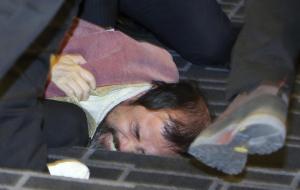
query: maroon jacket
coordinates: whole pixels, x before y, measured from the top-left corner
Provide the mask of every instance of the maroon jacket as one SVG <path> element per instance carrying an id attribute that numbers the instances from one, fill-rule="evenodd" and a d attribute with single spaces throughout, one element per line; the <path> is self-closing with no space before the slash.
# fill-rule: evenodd
<path id="1" fill-rule="evenodd" d="M 127 84 L 145 82 L 150 82 L 154 80 L 169 82 L 177 82 L 179 78 L 178 70 L 169 53 L 163 49 L 145 42 L 139 42 L 118 31 L 108 31 L 100 27 L 82 20 L 76 19 L 70 31 L 65 38 L 62 47 L 61 54 L 81 54 L 87 61 L 87 63 L 81 66 L 91 72 L 96 77 L 96 86 L 98 87 L 116 84 Z M 64 93 L 56 87 L 54 83 L 50 82 L 46 89 L 45 97 L 64 96 Z"/>

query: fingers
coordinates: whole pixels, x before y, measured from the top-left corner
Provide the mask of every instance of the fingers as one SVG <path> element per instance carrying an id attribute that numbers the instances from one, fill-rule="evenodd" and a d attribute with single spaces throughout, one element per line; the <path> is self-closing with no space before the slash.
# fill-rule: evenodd
<path id="1" fill-rule="evenodd" d="M 59 81 L 57 85 L 67 96 L 75 98 L 80 101 L 83 100 L 87 100 L 89 96 L 89 93 L 90 89 L 86 82 L 77 77 L 69 77 L 71 78 L 66 78 L 61 81 Z"/>
<path id="2" fill-rule="evenodd" d="M 85 69 L 78 64 L 83 64 L 87 61 L 80 55 L 71 55 L 67 54 L 69 55 L 64 55 L 59 58 L 58 64 L 54 65 L 51 69 L 51 79 L 61 90 L 65 92 L 66 96 L 75 97 L 79 100 L 84 100 L 88 99 L 89 95 L 91 89 L 96 89 L 96 82 L 95 78 L 92 73 Z"/>
<path id="3" fill-rule="evenodd" d="M 71 87 L 69 87 L 68 83 L 59 83 L 61 84 L 57 84 L 57 85 L 68 97 L 77 98 L 74 91 Z"/>
<path id="4" fill-rule="evenodd" d="M 90 88 L 88 84 L 85 80 L 82 80 L 82 78 L 75 78 L 74 82 L 75 84 L 74 83 L 76 97 L 80 100 L 87 100 L 89 96 L 90 90 Z"/>
<path id="5" fill-rule="evenodd" d="M 96 87 L 96 81 L 94 75 L 92 74 L 88 71 L 82 68 L 79 73 L 82 78 L 86 81 L 90 88 L 91 89 L 95 89 Z"/>
<path id="6" fill-rule="evenodd" d="M 72 90 L 71 94 L 77 98 L 79 100 L 87 100 L 89 96 L 90 90 L 89 84 L 82 78 L 80 77 L 78 73 L 74 73 L 68 80 L 67 82 L 66 80 L 66 85 Z"/>
<path id="7" fill-rule="evenodd" d="M 79 100 L 84 100 L 88 99 L 89 95 L 91 89 L 95 89 L 96 87 L 96 82 L 95 78 L 90 72 L 79 66 L 77 66 L 77 72 L 73 74 L 73 79 L 74 83 L 72 83 L 72 85 L 74 85 L 73 89 L 74 89 L 76 96 Z M 71 82 L 70 84 L 71 86 Z"/>
<path id="8" fill-rule="evenodd" d="M 80 55 L 78 54 L 72 54 L 67 56 L 69 56 L 69 60 L 70 58 L 74 63 L 79 64 L 84 64 L 88 62 Z"/>
<path id="9" fill-rule="evenodd" d="M 77 99 L 81 101 L 82 99 L 83 101 L 83 94 L 85 93 L 84 91 L 76 80 L 77 79 L 68 81 L 68 83 L 66 84 L 72 91 L 73 97 L 75 96 Z"/>
<path id="10" fill-rule="evenodd" d="M 87 62 L 81 55 L 77 54 L 65 54 L 67 55 L 63 55 L 59 58 L 58 62 L 60 63 L 71 64 L 85 64 Z"/>

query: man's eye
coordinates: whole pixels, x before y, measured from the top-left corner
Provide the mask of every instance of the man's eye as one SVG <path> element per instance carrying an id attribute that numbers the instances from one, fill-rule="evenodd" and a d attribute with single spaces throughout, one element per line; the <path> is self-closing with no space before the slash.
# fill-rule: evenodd
<path id="1" fill-rule="evenodd" d="M 133 124 L 132 128 L 132 132 L 135 138 L 139 141 L 140 141 L 139 127 L 138 125 L 134 124 Z"/>

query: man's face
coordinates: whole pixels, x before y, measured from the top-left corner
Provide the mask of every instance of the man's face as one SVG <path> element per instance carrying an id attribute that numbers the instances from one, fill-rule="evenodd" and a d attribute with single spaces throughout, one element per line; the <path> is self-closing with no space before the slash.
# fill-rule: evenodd
<path id="1" fill-rule="evenodd" d="M 103 132 L 99 138 L 100 143 L 106 148 L 110 150 L 117 150 L 125 152 L 130 152 L 154 155 L 173 155 L 176 153 L 170 149 L 169 144 L 166 139 L 162 136 L 163 128 L 169 118 L 168 114 L 163 111 L 150 111 L 146 109 L 142 106 L 128 105 L 119 105 L 107 116 L 105 122 Z"/>

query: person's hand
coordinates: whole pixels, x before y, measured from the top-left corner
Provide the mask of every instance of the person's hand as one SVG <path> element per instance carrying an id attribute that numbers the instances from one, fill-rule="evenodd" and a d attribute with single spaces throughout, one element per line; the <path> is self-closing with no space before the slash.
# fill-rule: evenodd
<path id="1" fill-rule="evenodd" d="M 88 99 L 90 90 L 95 89 L 96 85 L 95 78 L 89 71 L 81 67 L 80 64 L 85 64 L 86 60 L 80 55 L 70 54 L 65 54 L 67 55 L 53 56 L 51 58 L 51 81 L 55 83 L 57 87 L 61 89 L 67 96 L 76 98 L 79 100 L 84 100 Z"/>

